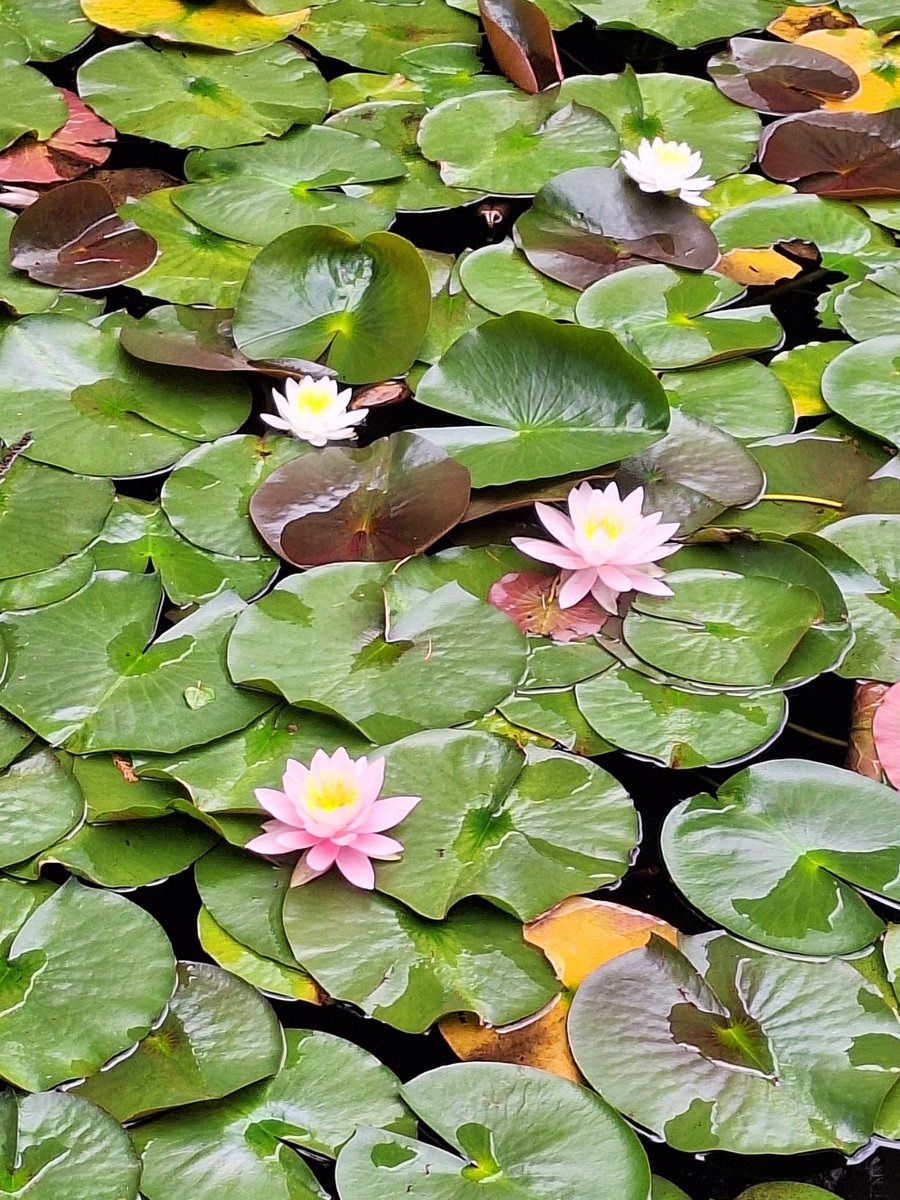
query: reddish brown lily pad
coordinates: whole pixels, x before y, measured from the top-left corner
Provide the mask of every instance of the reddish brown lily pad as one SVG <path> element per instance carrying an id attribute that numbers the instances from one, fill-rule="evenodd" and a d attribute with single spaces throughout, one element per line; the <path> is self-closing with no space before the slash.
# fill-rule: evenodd
<path id="1" fill-rule="evenodd" d="M 10 263 L 40 282 L 76 291 L 90 291 L 119 284 L 147 269 L 157 256 L 157 244 L 150 235 L 123 221 L 118 215 L 105 188 L 94 182 L 76 181 L 53 188 L 21 213 L 14 226 L 10 240 Z"/>
<path id="2" fill-rule="evenodd" d="M 821 112 L 791 116 L 774 123 L 765 130 L 760 145 L 759 163 L 769 178 L 792 183 L 801 192 L 848 198 L 900 195 L 900 109 L 877 113 L 853 112 Z"/>
<path id="3" fill-rule="evenodd" d="M 843 100 L 859 90 L 860 82 L 854 70 L 839 59 L 807 46 L 736 37 L 729 42 L 728 49 L 711 57 L 708 66 L 709 75 L 721 92 L 736 102 L 761 112 L 779 115 L 813 111 L 820 108 L 825 100 Z"/>
<path id="4" fill-rule="evenodd" d="M 552 30 L 544 12 L 530 0 L 478 0 L 478 6 L 487 39 L 497 64 L 506 77 L 524 92 L 533 94 L 562 82 L 563 74 Z"/>
<path id="5" fill-rule="evenodd" d="M 330 447 L 297 459 L 274 471 L 252 496 L 249 513 L 259 533 L 276 554 L 295 565 L 305 567 L 345 561 L 388 561 L 418 554 L 438 540 L 461 520 L 470 499 L 469 472 L 427 439 L 401 431 L 364 448 Z"/>
<path id="6" fill-rule="evenodd" d="M 491 586 L 487 596 L 488 602 L 510 617 L 522 633 L 548 636 L 559 642 L 567 642 L 593 635 L 599 631 L 609 616 L 591 596 L 566 609 L 560 608 L 557 598 L 558 582 L 557 577 L 537 572 L 524 571 L 506 574 Z"/>
<path id="7" fill-rule="evenodd" d="M 76 94 L 65 89 L 60 89 L 68 110 L 68 117 L 64 125 L 45 141 L 40 141 L 31 134 L 21 138 L 0 156 L 0 181 L 46 184 L 75 179 L 89 170 L 104 163 L 111 152 L 110 143 L 116 140 L 116 130 L 86 106 Z"/>

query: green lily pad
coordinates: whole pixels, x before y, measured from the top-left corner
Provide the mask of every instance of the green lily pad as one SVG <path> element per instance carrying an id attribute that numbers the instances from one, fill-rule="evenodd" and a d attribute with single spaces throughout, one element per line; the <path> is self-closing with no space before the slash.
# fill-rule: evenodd
<path id="1" fill-rule="evenodd" d="M 85 805 L 78 785 L 49 750 L 39 750 L 15 763 L 0 777 L 0 807 L 3 813 L 3 822 L 0 831 L 0 866 L 8 866 L 26 859 L 50 846 L 83 820 Z"/>
<path id="2" fill-rule="evenodd" d="M 832 1148 L 848 1154 L 870 1140 L 884 1097 L 895 1083 L 900 1061 L 900 1029 L 877 984 L 868 981 L 854 963 L 835 958 L 810 962 L 756 950 L 723 933 L 681 939 L 678 948 L 653 935 L 647 945 L 609 961 L 593 972 L 578 989 L 569 1015 L 568 1035 L 577 1063 L 592 1085 L 625 1116 L 687 1153 L 718 1149 L 744 1154 L 775 1153 L 785 1155 Z"/>
<path id="3" fill-rule="evenodd" d="M 204 907 L 212 918 L 229 936 L 258 956 L 292 969 L 300 969 L 286 936 L 282 916 L 282 912 L 291 874 L 291 866 L 277 866 L 266 860 L 222 845 L 199 860 L 195 867 L 195 880 Z"/>
<path id="4" fill-rule="evenodd" d="M 394 206 L 366 204 L 343 193 L 340 185 L 387 179 L 405 174 L 403 159 L 373 139 L 328 126 L 315 125 L 291 131 L 280 139 L 225 151 L 195 151 L 186 160 L 185 171 L 190 185 L 171 193 L 175 204 L 195 222 L 223 236 L 262 246 L 292 229 L 308 225 L 332 225 L 357 238 L 387 227 L 394 218 Z"/>
<path id="5" fill-rule="evenodd" d="M 525 921 L 571 895 L 588 893 L 622 878 L 639 838 L 636 814 L 626 792 L 609 774 L 585 760 L 532 747 L 524 754 L 508 741 L 478 732 L 446 730 L 423 733 L 394 743 L 383 752 L 386 763 L 385 795 L 421 795 L 421 802 L 403 822 L 399 835 L 405 849 L 400 861 L 377 864 L 376 887 L 432 920 L 446 917 L 453 904 L 467 896 L 483 896 Z"/>
<path id="6" fill-rule="evenodd" d="M 0 611 L 19 611 L 30 608 L 35 608 L 64 599 L 86 584 L 89 580 L 95 568 L 95 563 L 88 552 L 84 551 L 67 559 L 57 567 L 0 581 Z"/>
<path id="7" fill-rule="evenodd" d="M 253 557 L 222 555 L 200 548 L 180 535 L 156 504 L 118 496 L 109 519 L 89 550 L 95 566 L 104 571 L 144 572 L 151 564 L 158 571 L 166 594 L 178 606 L 208 601 L 224 591 L 232 591 L 247 600 L 262 592 L 277 572 L 278 560 L 264 552 Z"/>
<path id="8" fill-rule="evenodd" d="M 137 906 L 112 893 L 86 888 L 72 879 L 55 891 L 44 885 L 0 880 L 5 912 L 4 932 L 11 939 L 4 943 L 4 994 L 7 1002 L 0 1020 L 0 1075 L 19 1088 L 36 1091 L 97 1070 L 109 1058 L 125 1050 L 151 1028 L 171 996 L 174 980 L 174 962 L 167 938 L 155 920 Z"/>
<path id="9" fill-rule="evenodd" d="M 449 186 L 478 189 L 496 194 L 533 195 L 554 176 L 571 169 L 589 166 L 611 166 L 619 152 L 619 139 L 610 122 L 597 111 L 565 99 L 556 88 L 534 96 L 515 92 L 488 92 L 446 100 L 429 111 L 420 126 L 419 144 L 424 157 L 438 163 L 441 177 Z"/>
<path id="10" fill-rule="evenodd" d="M 654 0 L 571 0 L 575 7 L 602 27 L 643 31 L 670 42 L 681 48 L 690 48 L 712 40 L 726 38 L 752 29 L 762 29 L 784 11 L 782 0 L 747 0 L 736 8 L 725 0 L 674 0 L 661 6 Z"/>
<path id="11" fill-rule="evenodd" d="M 425 1073 L 403 1087 L 402 1094 L 416 1113 L 456 1153 L 369 1127 L 360 1130 L 340 1153 L 336 1179 L 343 1200 L 392 1200 L 401 1194 L 437 1200 L 473 1200 L 488 1190 L 513 1193 L 522 1200 L 557 1200 L 563 1194 L 571 1200 L 644 1200 L 650 1185 L 649 1162 L 635 1134 L 607 1104 L 574 1082 L 525 1066 L 494 1062 L 453 1064 Z"/>
<path id="12" fill-rule="evenodd" d="M 486 74 L 475 45 L 463 43 L 438 43 L 418 47 L 399 56 L 393 65 L 391 74 L 349 72 L 330 81 L 329 88 L 332 112 L 337 112 L 372 101 L 379 102 L 405 101 L 433 106 L 450 97 L 507 87 L 512 90 L 514 85 L 492 74 Z M 477 16 L 477 6 L 471 10 Z M 453 3 L 450 7 L 463 7 Z"/>
<path id="13" fill-rule="evenodd" d="M 580 294 L 576 289 L 554 280 L 534 269 L 524 255 L 508 239 L 499 244 L 483 247 L 464 258 L 460 264 L 459 278 L 469 295 L 475 303 L 499 315 L 520 311 L 535 313 L 560 321 L 573 321 L 575 306 Z"/>
<path id="14" fill-rule="evenodd" d="M 834 1194 L 816 1186 L 802 1183 L 791 1182 L 758 1184 L 742 1193 L 736 1200 L 829 1200 Z"/>
<path id="15" fill-rule="evenodd" d="M 690 1200 L 690 1197 L 678 1187 L 670 1182 L 655 1175 L 652 1178 L 652 1184 L 650 1200 Z"/>
<path id="16" fill-rule="evenodd" d="M 48 607 L 0 616 L 0 637 L 6 642 L 11 664 L 0 693 L 0 704 L 52 743 L 80 753 L 109 749 L 144 749 L 166 753 L 234 731 L 247 724 L 272 704 L 269 698 L 235 688 L 224 667 L 224 645 L 243 604 L 231 593 L 213 600 L 163 634 L 145 650 L 154 629 L 161 593 L 157 577 L 98 571 L 90 583 L 70 597 Z M 190 707 L 184 691 L 200 681 L 214 692 L 214 699 L 202 707 Z"/>
<path id="17" fill-rule="evenodd" d="M 93 1200 L 137 1200 L 141 1168 L 128 1136 L 118 1123 L 86 1101 L 66 1093 L 54 1092 L 26 1095 L 5 1091 L 0 1094 L 0 1116 L 5 1134 L 0 1169 L 14 1196 L 26 1196 L 31 1200 L 81 1200 L 89 1194 Z"/>
<path id="18" fill-rule="evenodd" d="M 272 1079 L 251 1086 L 218 1103 L 196 1105 L 184 1111 L 158 1117 L 137 1127 L 131 1134 L 143 1161 L 142 1192 L 147 1200 L 165 1200 L 185 1188 L 199 1200 L 325 1200 L 326 1195 L 296 1150 L 304 1149 L 333 1158 L 360 1122 L 373 1120 L 386 1129 L 405 1133 L 414 1127 L 401 1096 L 398 1079 L 363 1049 L 332 1035 L 317 1031 L 291 1029 L 286 1031 L 287 1055 L 283 1066 Z"/>
<path id="19" fill-rule="evenodd" d="M 0 712 L 0 769 L 4 769 L 17 758 L 33 741 L 35 736 L 33 732 L 4 713 Z"/>
<path id="20" fill-rule="evenodd" d="M 721 785 L 717 798 L 702 794 L 672 809 L 661 837 L 666 863 L 675 883 L 702 912 L 740 937 L 782 951 L 815 955 L 846 954 L 872 943 L 884 926 L 852 885 L 889 899 L 900 898 L 896 881 L 900 862 L 900 844 L 896 832 L 900 801 L 895 791 L 850 771 L 799 759 L 753 765 Z"/>
<path id="21" fill-rule="evenodd" d="M 3 67 L 0 83 L 0 149 L 1 151 L 24 135 L 32 135 L 44 142 L 65 123 L 67 115 L 66 103 L 60 91 L 41 73 L 29 67 L 20 65 L 8 65 Z"/>
<path id="22" fill-rule="evenodd" d="M 847 554 L 875 578 L 885 591 L 870 592 L 842 585 L 856 640 L 838 669 L 838 673 L 848 678 L 881 680 L 887 682 L 900 681 L 900 573 L 900 515 L 859 515 L 840 521 L 822 530 L 821 536 Z"/>
<path id="23" fill-rule="evenodd" d="M 93 824 L 150 819 L 166 815 L 171 809 L 174 802 L 182 797 L 181 789 L 169 783 L 139 778 L 126 761 L 115 755 L 74 756 L 69 759 L 70 768 L 84 798 L 87 820 Z M 65 752 L 58 752 L 58 756 L 65 757 Z"/>
<path id="24" fill-rule="evenodd" d="M 621 666 L 577 685 L 576 698 L 581 712 L 601 736 L 616 747 L 675 769 L 728 764 L 762 749 L 779 735 L 787 718 L 787 703 L 782 693 L 777 692 L 752 698 L 722 694 L 707 696 L 682 691 L 658 682 Z"/>
<path id="25" fill-rule="evenodd" d="M 424 104 L 397 101 L 356 104 L 330 117 L 326 126 L 372 138 L 402 161 L 405 174 L 404 179 L 366 186 L 351 185 L 346 189 L 350 195 L 364 200 L 377 209 L 381 206 L 394 210 L 411 211 L 457 207 L 482 198 L 485 194 L 480 191 L 448 187 L 442 179 L 437 167 L 423 156 L 417 141 L 421 122 L 428 110 Z"/>
<path id="26" fill-rule="evenodd" d="M 3 475 L 0 485 L 0 579 L 49 569 L 60 564 L 65 558 L 82 550 L 100 530 L 112 504 L 113 488 L 108 480 L 75 475 L 38 464 L 19 457 Z"/>
<path id="27" fill-rule="evenodd" d="M 900 362 L 900 336 L 879 336 L 847 348 L 827 365 L 822 376 L 822 393 L 826 403 L 831 410 L 856 425 L 896 445 L 900 445 L 900 400 L 897 392 L 896 379 Z"/>
<path id="28" fill-rule="evenodd" d="M 297 967 L 291 967 L 259 955 L 226 932 L 213 918 L 205 907 L 201 906 L 198 916 L 198 935 L 203 949 L 220 967 L 248 983 L 266 995 L 287 1000 L 301 1000 L 318 1004 L 319 991 L 310 976 Z"/>
<path id="29" fill-rule="evenodd" d="M 684 413 L 716 426 L 733 437 L 746 440 L 790 433 L 794 424 L 794 412 L 788 383 L 773 365 L 769 368 L 752 359 L 741 359 L 697 369 L 665 372 L 661 379 L 671 405 Z"/>
<path id="30" fill-rule="evenodd" d="M 221 1098 L 277 1072 L 282 1064 L 285 1046 L 281 1027 L 270 1005 L 251 987 L 216 967 L 205 963 L 182 962 L 177 965 L 177 984 L 164 1021 L 142 1040 L 132 1055 L 88 1079 L 74 1091 L 123 1123 L 163 1110 Z"/>
<path id="31" fill-rule="evenodd" d="M 539 8 L 547 17 L 553 30 L 563 30 L 580 20 L 580 15 L 574 5 L 568 0 L 533 0 L 535 7 Z M 478 15 L 478 0 L 446 0 L 452 7 Z"/>
<path id="32" fill-rule="evenodd" d="M 419 403 L 487 425 L 421 430 L 470 470 L 475 488 L 590 469 L 643 450 L 662 436 L 668 423 L 668 410 L 661 387 L 649 371 L 607 334 L 563 325 L 530 313 L 514 313 L 489 321 L 462 336 L 421 380 L 416 395 Z"/>
<path id="33" fill-rule="evenodd" d="M 227 434 L 247 419 L 250 396 L 244 384 L 139 363 L 120 348 L 115 329 L 96 328 L 72 317 L 43 315 L 24 318 L 0 330 L 0 437 L 11 444 L 30 431 L 33 439 L 24 456 L 84 474 L 125 476 L 150 472 L 172 465 L 197 443 Z"/>
<path id="34" fill-rule="evenodd" d="M 224 147 L 259 141 L 284 133 L 292 124 L 317 122 L 327 109 L 327 86 L 316 68 L 289 42 L 233 55 L 178 47 L 156 49 L 138 41 L 106 49 L 87 61 L 78 71 L 78 93 L 85 102 L 119 131 L 181 147 Z"/>
<path id="35" fill-rule="evenodd" d="M 441 0 L 421 0 L 413 5 L 406 0 L 373 0 L 363 13 L 356 0 L 333 0 L 315 9 L 299 33 L 303 41 L 322 54 L 368 71 L 390 72 L 397 57 L 418 47 L 433 46 L 445 43 L 479 45 L 480 35 L 477 23 L 472 17 L 455 11 Z"/>
<path id="36" fill-rule="evenodd" d="M 195 449 L 176 465 L 162 487 L 161 500 L 164 512 L 175 529 L 195 545 L 218 554 L 248 557 L 265 553 L 264 544 L 254 530 L 249 514 L 250 497 L 272 472 L 309 452 L 309 446 L 299 440 L 275 436 L 260 438 L 249 435 L 235 435 Z"/>
<path id="37" fill-rule="evenodd" d="M 20 316 L 49 311 L 58 301 L 61 294 L 59 289 L 33 281 L 26 273 L 11 267 L 9 248 L 10 237 L 17 215 L 5 209 L 0 209 L 0 302 Z"/>
<path id="38" fill-rule="evenodd" d="M 306 885 L 288 890 L 284 903 L 284 928 L 296 959 L 333 998 L 350 1002 L 376 1018 L 406 1032 L 421 1032 L 449 1012 L 476 1012 L 482 1020 L 495 1026 L 511 1023 L 542 1008 L 558 991 L 558 982 L 541 953 L 523 941 L 521 925 L 511 917 L 478 902 L 463 901 L 440 924 L 423 919 L 383 894 L 354 889 L 331 873 Z"/>
<path id="39" fill-rule="evenodd" d="M 610 751 L 612 747 L 609 742 L 601 738 L 589 724 L 578 707 L 572 687 L 518 691 L 498 705 L 498 712 L 518 730 L 523 730 L 548 739 L 565 750 L 588 757 L 597 757 Z M 509 731 L 496 730 L 509 737 Z M 520 737 L 514 734 L 518 744 Z"/>
<path id="40" fill-rule="evenodd" d="M 430 275 L 432 300 L 429 322 L 424 338 L 417 353 L 422 363 L 434 364 L 444 355 L 451 345 L 465 333 L 490 319 L 494 314 L 472 301 L 459 279 L 459 267 L 462 255 L 459 259 L 426 251 L 422 254 Z"/>
<path id="41" fill-rule="evenodd" d="M 397 588 L 390 564 L 334 564 L 282 580 L 271 593 L 246 611 L 236 626 L 229 645 L 228 662 L 233 679 L 246 685 L 278 691 L 292 704 L 344 718 L 377 743 L 429 728 L 442 728 L 479 717 L 511 691 L 525 667 L 525 643 L 515 626 L 494 608 L 464 592 L 457 584 L 447 584 L 403 607 L 396 603 Z"/>
<path id="42" fill-rule="evenodd" d="M 138 200 L 130 201 L 121 207 L 120 216 L 151 235 L 159 248 L 158 258 L 147 270 L 130 278 L 127 284 L 143 294 L 182 304 L 202 304 L 220 308 L 232 307 L 256 253 L 255 247 L 221 237 L 189 219 L 174 202 L 182 189 L 160 189 Z"/>
<path id="43" fill-rule="evenodd" d="M 143 38 L 155 37 L 165 41 L 204 46 L 226 51 L 237 52 L 267 46 L 280 41 L 295 32 L 303 17 L 302 10 L 284 9 L 286 16 L 265 16 L 253 14 L 240 0 L 205 0 L 199 5 L 191 0 L 179 0 L 163 5 L 145 5 L 136 12 L 129 0 L 82 0 L 83 11 L 97 24 L 121 34 Z"/>
<path id="44" fill-rule="evenodd" d="M 347 383 L 375 382 L 405 372 L 412 364 L 428 323 L 430 292 L 428 276 L 419 253 L 411 243 L 391 233 L 374 233 L 360 242 L 340 230 L 324 226 L 308 226 L 280 236 L 259 254 L 249 272 L 235 312 L 234 335 L 238 348 L 252 358 L 293 357 L 316 359 L 321 356 Z"/>
<path id="45" fill-rule="evenodd" d="M 728 359 L 779 346 L 784 336 L 779 322 L 765 305 L 727 310 L 722 307 L 742 294 L 742 286 L 721 276 L 701 275 L 662 265 L 640 266 L 598 281 L 585 291 L 575 308 L 578 322 L 586 327 L 606 330 L 616 335 L 632 353 L 638 355 L 656 369 L 673 369 Z"/>
<path id="46" fill-rule="evenodd" d="M 900 265 L 888 264 L 873 272 L 867 279 L 853 284 L 839 293 L 834 302 L 834 308 L 843 329 L 857 341 L 894 334 L 900 318 Z"/>
<path id="47" fill-rule="evenodd" d="M 79 0 L 4 0 L 2 22 L 22 39 L 27 49 L 27 59 L 43 62 L 54 61 L 74 51 L 90 36 L 93 26 L 84 13 Z"/>

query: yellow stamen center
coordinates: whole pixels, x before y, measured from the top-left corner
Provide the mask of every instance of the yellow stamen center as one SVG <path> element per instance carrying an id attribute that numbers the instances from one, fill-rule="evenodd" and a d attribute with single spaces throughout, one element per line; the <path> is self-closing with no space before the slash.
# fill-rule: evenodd
<path id="1" fill-rule="evenodd" d="M 618 514 L 608 513 L 599 519 L 589 514 L 584 523 L 583 530 L 586 537 L 591 538 L 598 530 L 602 530 L 612 540 L 621 535 L 625 527 L 622 519 Z"/>
<path id="2" fill-rule="evenodd" d="M 331 390 L 325 386 L 313 385 L 302 388 L 297 395 L 297 401 L 298 407 L 314 415 L 318 415 L 325 411 L 332 403 L 333 397 Z"/>
<path id="3" fill-rule="evenodd" d="M 688 161 L 689 155 L 676 143 L 665 143 L 655 151 L 658 162 L 663 165 L 683 165 Z"/>
<path id="4" fill-rule="evenodd" d="M 354 781 L 342 775 L 325 775 L 309 781 L 307 792 L 307 800 L 310 805 L 325 811 L 330 811 L 340 808 L 352 806 L 358 798 L 358 788 Z"/>

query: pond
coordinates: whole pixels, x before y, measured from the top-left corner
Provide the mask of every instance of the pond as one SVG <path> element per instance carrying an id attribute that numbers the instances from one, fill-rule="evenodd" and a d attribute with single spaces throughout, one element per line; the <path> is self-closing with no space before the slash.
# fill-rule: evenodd
<path id="1" fill-rule="evenodd" d="M 900 1196 L 900 400 L 900 0 L 785 5 L 781 0 L 325 0 L 301 9 L 284 0 L 0 0 L 0 1110 L 0 1192 L 42 1200 L 322 1200 L 469 1199 L 489 1190 L 536 1200 L 877 1200 Z"/>

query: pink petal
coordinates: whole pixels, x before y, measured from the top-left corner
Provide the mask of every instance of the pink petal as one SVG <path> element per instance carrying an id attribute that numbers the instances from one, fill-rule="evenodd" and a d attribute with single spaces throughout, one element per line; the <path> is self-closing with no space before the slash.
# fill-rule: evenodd
<path id="1" fill-rule="evenodd" d="M 349 882 L 365 890 L 373 890 L 375 881 L 374 869 L 368 857 L 363 853 L 351 847 L 343 846 L 338 852 L 336 859 L 337 868 Z"/>
<path id="2" fill-rule="evenodd" d="M 335 862 L 339 848 L 329 840 L 322 840 L 312 847 L 305 856 L 307 864 L 312 871 L 321 872 L 329 869 Z"/>
<path id="3" fill-rule="evenodd" d="M 299 827 L 301 823 L 296 807 L 285 793 L 274 789 L 266 788 L 257 788 L 254 793 L 257 801 L 266 811 L 279 820 L 292 827 Z"/>
<path id="4" fill-rule="evenodd" d="M 245 850 L 264 855 L 277 855 L 289 852 L 279 842 L 280 834 L 272 832 L 267 832 L 257 836 L 245 844 Z"/>
<path id="5" fill-rule="evenodd" d="M 629 517 L 638 517 L 641 513 L 644 497 L 644 491 L 643 487 L 638 487 L 622 500 L 622 508 L 623 514 Z"/>
<path id="6" fill-rule="evenodd" d="M 611 562 L 597 568 L 597 578 L 605 585 L 613 591 L 621 592 L 631 590 L 631 580 L 625 572 Z"/>
<path id="7" fill-rule="evenodd" d="M 384 758 L 379 758 L 370 763 L 364 759 L 358 760 L 366 765 L 358 774 L 357 781 L 360 794 L 360 801 L 367 806 L 375 801 L 382 788 L 384 781 L 385 768 L 386 764 Z"/>
<path id="8" fill-rule="evenodd" d="M 887 691 L 875 711 L 872 724 L 873 736 L 878 759 L 885 774 L 892 785 L 896 788 L 900 787 L 900 685 L 894 684 Z"/>
<path id="9" fill-rule="evenodd" d="M 305 786 L 309 778 L 310 773 L 308 768 L 297 760 L 288 759 L 286 763 L 282 781 L 284 790 L 291 798 L 296 798 Z"/>
<path id="10" fill-rule="evenodd" d="M 583 599 L 591 590 L 597 578 L 596 568 L 587 568 L 573 571 L 564 582 L 558 594 L 558 601 L 560 608 L 565 609 L 573 606 Z"/>
<path id="11" fill-rule="evenodd" d="M 618 611 L 618 601 L 620 593 L 609 588 L 598 579 L 591 589 L 591 594 L 600 606 L 607 612 L 615 616 Z"/>
<path id="12" fill-rule="evenodd" d="M 300 830 L 290 830 L 290 831 L 278 833 L 274 835 L 278 840 L 280 848 L 280 854 L 309 848 L 316 845 L 320 839 L 314 834 Z"/>
<path id="13" fill-rule="evenodd" d="M 365 834 L 379 833 L 393 827 L 402 821 L 421 802 L 421 797 L 398 796 L 386 798 L 376 802 L 354 820 L 348 830 L 356 833 Z"/>
<path id="14" fill-rule="evenodd" d="M 671 589 L 660 580 L 649 576 L 641 576 L 636 578 L 632 576 L 632 590 L 651 595 L 660 596 L 670 596 L 674 594 Z"/>
<path id="15" fill-rule="evenodd" d="M 585 564 L 581 555 L 556 544 L 539 539 L 520 537 L 513 537 L 511 542 L 523 553 L 539 561 L 546 562 L 565 569 L 576 570 L 583 568 Z"/>
<path id="16" fill-rule="evenodd" d="M 542 523 L 552 536 L 566 548 L 571 550 L 575 550 L 573 522 L 555 508 L 547 504 L 541 503 L 535 503 L 535 509 L 538 517 Z"/>
<path id="17" fill-rule="evenodd" d="M 403 844 L 392 838 L 377 833 L 357 834 L 351 846 L 366 856 L 382 859 L 390 858 L 403 852 Z"/>

